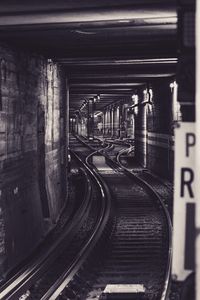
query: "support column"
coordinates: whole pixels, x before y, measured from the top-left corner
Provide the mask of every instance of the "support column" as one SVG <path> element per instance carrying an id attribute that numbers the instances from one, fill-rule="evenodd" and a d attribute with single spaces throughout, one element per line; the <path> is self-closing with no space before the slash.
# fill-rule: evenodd
<path id="1" fill-rule="evenodd" d="M 181 106 L 182 120 L 184 122 L 195 122 L 195 26 L 195 1 L 189 0 L 180 0 L 179 3 L 178 26 L 179 32 L 179 48 L 178 67 L 177 72 L 178 94 L 178 100 Z"/>
<path id="2" fill-rule="evenodd" d="M 110 133 L 110 137 L 112 137 L 112 107 L 110 107 L 109 109 L 110 115 L 109 113 L 110 123 L 109 129 Z"/>
<path id="3" fill-rule="evenodd" d="M 138 96 L 137 105 L 134 110 L 135 120 L 135 156 L 139 163 L 144 167 L 146 167 L 147 157 L 146 159 L 147 151 L 147 130 L 146 111 L 145 103 L 144 105 L 143 103 L 145 99 L 145 90 L 141 89 L 140 91 L 139 89 L 137 96 Z"/>
<path id="4" fill-rule="evenodd" d="M 69 86 L 68 79 L 66 79 L 66 112 L 65 127 L 66 143 L 65 154 L 66 152 L 66 168 L 68 171 L 68 173 L 70 169 L 69 152 L 69 127 L 70 123 L 69 110 L 69 96 L 70 98 L 69 90 Z M 67 195 L 68 193 L 68 188 L 69 190 L 68 184 L 68 180 L 66 180 L 66 185 Z"/>
<path id="5" fill-rule="evenodd" d="M 128 106 L 127 102 L 124 106 L 124 137 L 127 138 L 128 136 Z"/>
<path id="6" fill-rule="evenodd" d="M 122 104 L 120 101 L 119 108 L 119 136 L 120 140 L 122 137 L 122 133 L 123 119 L 122 112 L 123 114 Z"/>
<path id="7" fill-rule="evenodd" d="M 78 118 L 76 114 L 75 121 L 75 134 L 78 134 Z"/>
<path id="8" fill-rule="evenodd" d="M 183 184 L 182 179 L 182 168 L 188 166 L 188 170 L 192 172 L 193 176 L 191 188 L 192 190 L 196 183 L 198 187 L 196 175 L 194 171 L 193 163 L 195 158 L 193 154 L 194 147 L 191 147 L 190 155 L 185 153 L 184 149 L 186 137 L 189 134 L 195 137 L 195 64 L 195 1 L 189 0 L 178 0 L 178 22 L 179 44 L 179 52 L 177 73 L 178 93 L 178 100 L 181 106 L 182 122 L 178 123 L 177 129 L 175 129 L 175 173 L 176 179 L 175 184 L 174 203 L 173 249 L 172 276 L 179 282 L 181 289 L 181 300 L 191 299 L 195 299 L 195 293 L 197 289 L 195 287 L 195 272 L 199 272 L 199 262 L 200 256 L 197 254 L 199 250 L 197 246 L 195 257 L 195 245 L 196 239 L 195 226 L 195 222 L 199 222 L 199 216 L 195 215 L 196 206 L 199 202 L 198 195 L 191 196 L 191 192 L 186 195 L 180 193 L 180 188 Z M 199 288 L 199 279 L 197 276 L 196 281 L 196 287 Z M 176 143 L 182 143 L 181 149 L 179 150 L 180 145 Z M 196 298 L 199 299 L 198 293 Z M 180 137 L 181 142 L 177 137 Z M 193 146 L 195 145 L 195 140 Z"/>
<path id="9" fill-rule="evenodd" d="M 114 109 L 112 106 L 111 111 L 111 137 L 115 136 L 114 135 Z"/>
<path id="10" fill-rule="evenodd" d="M 120 137 L 122 140 L 125 136 L 126 138 L 126 123 L 125 110 L 125 106 L 126 106 L 123 100 L 120 105 L 121 109 L 120 107 Z"/>
<path id="11" fill-rule="evenodd" d="M 119 123 L 120 125 L 119 119 L 120 121 L 120 109 L 119 104 L 116 108 L 115 113 L 115 134 L 116 138 L 119 138 L 120 132 Z"/>
<path id="12" fill-rule="evenodd" d="M 151 90 L 153 95 L 151 100 L 151 104 L 146 104 L 146 119 L 147 127 L 146 125 L 147 137 L 147 168 L 161 177 L 166 178 L 172 181 L 173 179 L 173 153 L 174 155 L 173 146 L 172 128 L 173 122 L 172 115 L 172 99 L 173 95 L 170 87 L 172 80 L 166 79 L 161 79 L 154 83 L 154 81 L 151 85 Z M 150 95 L 147 90 L 147 100 Z"/>
<path id="13" fill-rule="evenodd" d="M 103 122 L 103 138 L 105 135 L 105 111 L 103 110 L 102 120 Z"/>
<path id="14" fill-rule="evenodd" d="M 93 139 L 94 137 L 94 99 L 92 98 L 90 99 L 89 100 L 87 106 L 87 135 L 88 139 Z"/>
<path id="15" fill-rule="evenodd" d="M 112 135 L 111 134 L 111 112 L 109 106 L 107 109 L 107 119 L 108 117 L 107 128 L 108 128 L 107 131 L 108 136 Z"/>
<path id="16" fill-rule="evenodd" d="M 106 108 L 105 115 L 105 135 L 108 136 L 109 126 L 108 110 L 108 109 L 109 108 Z"/>

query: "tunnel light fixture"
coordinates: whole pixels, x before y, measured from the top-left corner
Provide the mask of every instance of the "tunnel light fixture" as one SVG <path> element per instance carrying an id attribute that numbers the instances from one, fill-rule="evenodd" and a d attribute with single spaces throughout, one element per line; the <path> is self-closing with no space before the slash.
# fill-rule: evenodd
<path id="1" fill-rule="evenodd" d="M 87 103 L 87 100 L 84 100 L 80 108 L 80 110 L 82 110 L 86 107 Z"/>
<path id="2" fill-rule="evenodd" d="M 144 89 L 143 92 L 144 95 L 147 95 L 148 94 L 148 90 L 146 89 Z"/>
<path id="3" fill-rule="evenodd" d="M 153 93 L 152 89 L 150 89 L 147 88 L 143 90 L 144 97 L 144 101 L 142 102 L 150 102 L 152 97 L 151 98 L 152 91 Z M 149 91 L 151 90 L 151 92 Z"/>
<path id="4" fill-rule="evenodd" d="M 103 112 L 96 112 L 95 114 L 94 112 L 94 117 L 97 118 L 98 116 L 102 116 L 103 114 Z"/>
<path id="5" fill-rule="evenodd" d="M 174 82 L 172 82 L 170 83 L 170 87 L 171 89 L 176 88 L 177 88 L 177 84 L 175 80 Z"/>
<path id="6" fill-rule="evenodd" d="M 173 111 L 173 120 L 177 122 L 182 120 L 181 106 L 178 100 L 178 85 L 176 81 L 175 81 L 171 83 L 170 82 L 170 86 L 172 94 Z"/>
<path id="7" fill-rule="evenodd" d="M 133 94 L 132 97 L 133 105 L 137 105 L 138 103 L 139 98 L 137 94 Z"/>
<path id="8" fill-rule="evenodd" d="M 150 99 L 149 100 L 151 101 L 153 97 L 153 91 L 150 87 L 149 91 Z"/>

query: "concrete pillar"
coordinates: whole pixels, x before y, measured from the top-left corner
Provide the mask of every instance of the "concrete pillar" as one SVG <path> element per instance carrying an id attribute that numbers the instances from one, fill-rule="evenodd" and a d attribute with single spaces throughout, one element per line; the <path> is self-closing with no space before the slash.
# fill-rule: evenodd
<path id="1" fill-rule="evenodd" d="M 78 117 L 76 115 L 75 120 L 75 133 L 78 134 Z"/>
<path id="2" fill-rule="evenodd" d="M 105 108 L 104 115 L 104 134 L 106 137 L 107 131 L 107 111 Z"/>
<path id="3" fill-rule="evenodd" d="M 128 104 L 124 104 L 124 137 L 126 138 L 128 135 Z"/>
<path id="4" fill-rule="evenodd" d="M 65 128 L 66 136 L 66 161 L 67 169 L 69 169 L 69 164 L 68 160 L 69 154 L 69 126 L 70 122 L 69 111 L 69 96 L 70 98 L 69 90 L 69 86 L 68 79 L 66 79 L 66 120 L 65 124 L 66 124 Z"/>
<path id="5" fill-rule="evenodd" d="M 111 134 L 111 112 L 109 106 L 107 109 L 107 118 L 108 116 L 107 129 L 108 127 L 107 132 L 108 136 L 112 135 Z"/>
<path id="6" fill-rule="evenodd" d="M 104 109 L 102 117 L 103 125 L 103 137 L 105 134 L 105 111 Z"/>
<path id="7" fill-rule="evenodd" d="M 120 125 L 120 109 L 119 104 L 116 108 L 115 113 L 115 134 L 116 138 L 119 138 L 120 134 L 120 127 L 119 129 Z"/>
<path id="8" fill-rule="evenodd" d="M 110 137 L 112 137 L 112 107 L 109 108 L 110 114 Z"/>
<path id="9" fill-rule="evenodd" d="M 133 103 L 129 103 L 126 110 L 126 114 L 127 118 L 126 117 L 127 122 L 126 123 L 126 127 L 127 137 L 133 139 L 134 139 L 135 125 L 134 117 L 134 113 L 132 109 L 129 106 Z"/>
<path id="10" fill-rule="evenodd" d="M 147 130 L 146 123 L 147 125 L 146 118 L 146 109 L 144 104 L 142 104 L 144 101 L 144 89 L 140 89 L 140 91 L 138 91 L 138 106 L 136 106 L 134 110 L 135 118 L 135 156 L 139 163 L 144 167 L 146 167 L 147 144 Z"/>
<path id="11" fill-rule="evenodd" d="M 94 137 L 94 99 L 92 98 L 90 99 L 89 100 L 87 106 L 87 136 L 89 139 L 93 139 Z"/>
<path id="12" fill-rule="evenodd" d="M 182 120 L 184 122 L 193 122 L 195 119 L 195 28 L 194 30 L 195 22 L 195 1 L 189 0 L 179 0 L 179 17 L 178 21 L 179 35 L 179 52 L 177 73 L 178 93 L 178 100 L 181 104 Z"/>
<path id="13" fill-rule="evenodd" d="M 119 108 L 119 138 L 121 139 L 123 136 L 123 132 L 122 134 L 123 128 L 123 106 L 121 102 L 120 101 Z"/>
<path id="14" fill-rule="evenodd" d="M 116 117 L 115 114 L 116 108 L 117 107 L 113 106 L 113 137 L 115 137 L 115 121 Z"/>
<path id="15" fill-rule="evenodd" d="M 173 139 L 172 137 L 173 129 L 172 99 L 173 97 L 170 86 L 170 80 L 163 79 L 156 82 L 151 85 L 152 89 L 153 96 L 151 100 L 151 104 L 145 104 L 146 109 L 147 133 L 147 168 L 156 173 L 160 176 L 173 180 Z"/>
<path id="16" fill-rule="evenodd" d="M 112 106 L 111 111 L 111 137 L 113 137 L 114 133 L 114 109 Z"/>
<path id="17" fill-rule="evenodd" d="M 109 121 L 110 123 L 109 116 L 109 110 L 107 106 L 105 114 L 105 133 L 107 137 L 109 134 Z"/>
<path id="18" fill-rule="evenodd" d="M 181 299 L 200 299 L 200 291 L 199 287 L 200 271 L 199 265 L 200 259 L 198 243 L 196 241 L 196 258 L 195 255 L 195 239 L 199 240 L 199 237 L 197 239 L 196 233 L 199 235 L 199 227 L 195 234 L 195 222 L 199 222 L 200 219 L 198 214 L 195 219 L 195 213 L 196 207 L 199 202 L 198 196 L 196 193 L 194 199 L 191 199 L 190 195 L 187 195 L 187 200 L 183 197 L 179 198 L 179 192 L 176 191 L 180 187 L 175 185 L 178 181 L 175 181 L 174 206 L 174 218 L 173 251 L 172 276 L 178 280 L 183 282 L 182 289 L 182 295 Z M 195 2 L 199 3 L 199 0 L 195 1 L 189 0 L 178 0 L 178 29 L 179 47 L 178 51 L 179 55 L 178 60 L 177 76 L 178 90 L 178 100 L 181 106 L 182 120 L 180 123 L 179 132 L 182 132 L 184 127 L 188 127 L 189 132 L 193 133 L 194 124 L 183 124 L 186 122 L 195 123 L 195 37 Z M 182 162 L 183 166 L 189 162 L 184 150 L 179 153 L 176 152 L 175 159 L 175 169 L 178 165 L 178 161 Z M 197 186 L 199 186 L 198 178 L 196 178 L 196 173 L 194 173 L 194 178 L 193 187 L 197 182 Z M 196 292 L 195 290 L 195 276 L 191 276 L 191 273 L 197 271 L 196 283 Z M 191 171 L 192 169 L 192 161 L 196 158 L 191 156 Z M 200 172 L 197 169 L 197 174 Z M 174 175 L 179 176 L 179 173 Z M 180 241 L 180 234 L 182 238 Z"/>

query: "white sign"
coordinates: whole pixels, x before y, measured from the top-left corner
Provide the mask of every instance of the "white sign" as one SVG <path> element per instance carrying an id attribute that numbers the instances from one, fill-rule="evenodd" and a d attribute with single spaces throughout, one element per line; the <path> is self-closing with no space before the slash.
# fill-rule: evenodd
<path id="1" fill-rule="evenodd" d="M 172 275 L 176 276 L 176 280 L 184 280 L 191 272 L 194 266 L 194 248 L 195 220 L 195 185 L 194 187 L 195 179 L 195 145 L 196 141 L 195 132 L 195 123 L 187 123 L 180 123 L 180 127 L 175 129 L 175 165 L 174 176 L 175 186 L 174 193 L 173 236 L 173 252 Z"/>

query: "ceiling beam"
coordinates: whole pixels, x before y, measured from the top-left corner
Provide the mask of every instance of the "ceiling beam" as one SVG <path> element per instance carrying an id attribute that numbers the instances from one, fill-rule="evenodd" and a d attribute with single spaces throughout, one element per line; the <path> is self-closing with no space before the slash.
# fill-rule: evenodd
<path id="1" fill-rule="evenodd" d="M 111 84 L 116 84 L 120 83 L 122 84 L 126 82 L 127 83 L 133 80 L 134 78 L 134 84 L 136 85 L 140 85 L 142 80 L 142 82 L 144 82 L 150 80 L 148 79 L 157 78 L 162 78 L 171 77 L 175 75 L 175 71 L 173 72 L 168 73 L 170 72 L 164 73 L 166 72 L 154 73 L 142 73 L 126 74 L 122 73 L 119 75 L 118 73 L 114 74 L 83 74 L 76 77 L 70 76 L 70 86 L 72 86 L 80 84 L 85 84 L 86 86 L 89 84 L 95 83 L 99 84 L 103 84 L 105 81 Z"/>
<path id="2" fill-rule="evenodd" d="M 69 93 L 72 94 L 80 93 L 87 94 L 93 94 L 110 93 L 114 93 L 118 92 L 125 93 L 129 94 L 130 93 L 135 89 L 138 87 L 130 88 L 124 88 L 126 87 L 116 88 L 118 87 L 112 88 L 107 87 L 101 88 L 97 88 L 93 87 L 91 88 L 86 88 L 88 89 L 80 88 L 76 88 L 74 89 L 70 88 Z"/>
<path id="3" fill-rule="evenodd" d="M 125 82 L 123 83 L 82 83 L 70 84 L 70 87 L 73 88 L 87 88 L 85 89 L 92 88 L 109 88 L 127 87 L 134 87 L 143 85 L 145 83 L 141 83 L 129 82 L 130 83 Z"/>
<path id="4" fill-rule="evenodd" d="M 152 65 L 154 66 L 158 64 L 161 65 L 167 65 L 171 64 L 174 65 L 176 64 L 178 60 L 176 57 L 172 58 L 150 58 L 134 59 L 132 58 L 116 59 L 96 58 L 89 58 L 85 57 L 87 58 L 69 58 L 55 59 L 56 62 L 60 63 L 64 66 L 79 66 L 77 67 L 85 66 L 83 67 L 93 66 L 97 67 L 98 66 L 116 66 L 121 65 L 119 66 L 129 65 L 127 66 L 134 65 Z"/>
<path id="5" fill-rule="evenodd" d="M 87 97 L 93 97 L 97 96 L 97 93 L 87 94 L 80 92 L 82 93 L 76 92 L 75 92 L 71 94 L 70 92 L 70 96 L 71 98 L 76 97 L 85 97 L 83 96 L 87 95 Z M 129 94 L 123 93 L 109 93 L 111 94 L 107 93 L 108 94 L 103 93 L 99 93 L 100 97 L 109 97 L 122 96 L 126 96 L 130 94 L 130 91 Z"/>
<path id="6" fill-rule="evenodd" d="M 4 15 L 0 15 L 0 26 L 6 27 L 13 26 L 17 27 L 24 26 L 39 26 L 54 25 L 52 26 L 60 25 L 71 28 L 75 26 L 81 31 L 85 25 L 93 23 L 93 26 L 108 26 L 108 23 L 113 26 L 132 25 L 136 26 L 143 24 L 153 24 L 157 23 L 168 24 L 177 24 L 177 15 L 176 11 L 173 7 L 167 6 L 169 7 L 159 6 L 158 7 L 152 6 L 139 7 L 131 5 L 127 7 L 116 7 L 88 9 L 66 10 L 45 11 L 27 12 L 8 13 Z M 82 28 L 79 28 L 81 24 Z"/>

